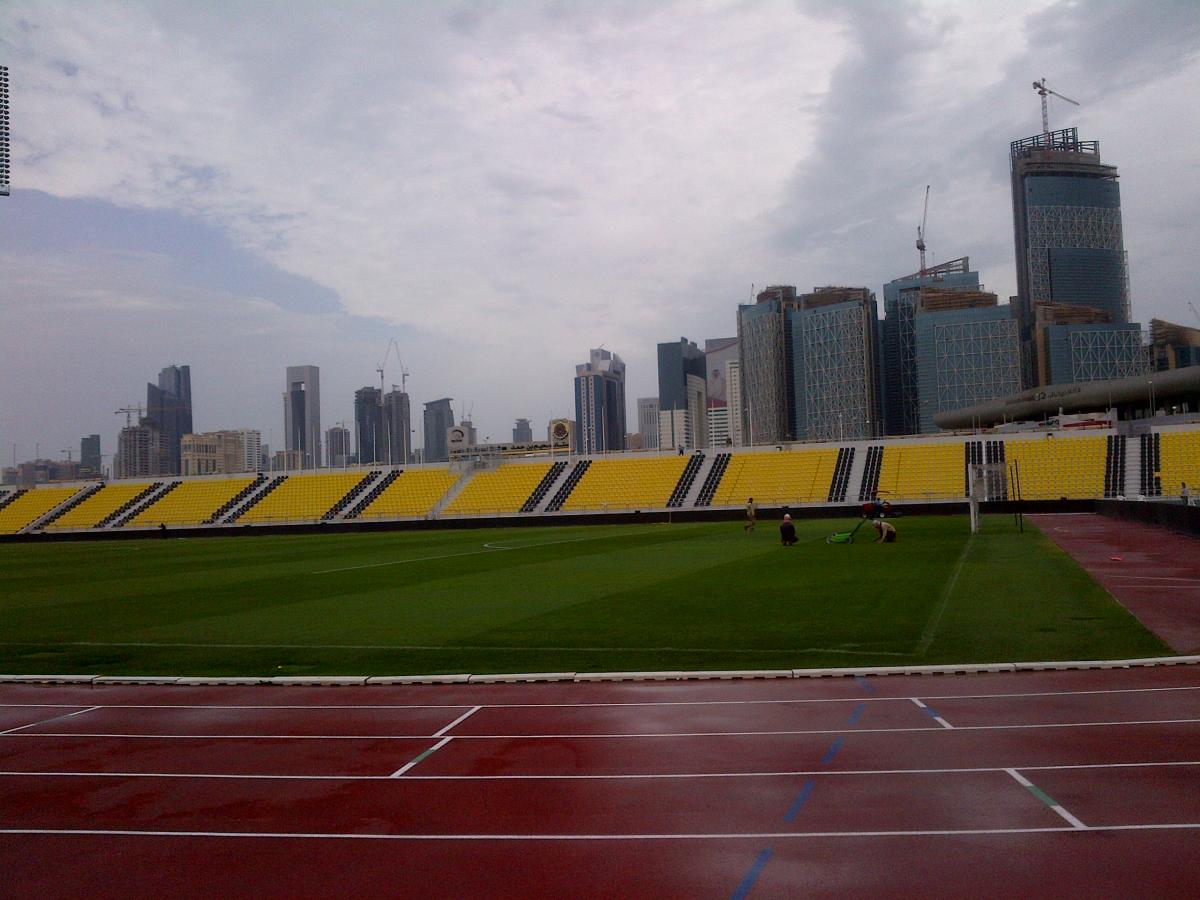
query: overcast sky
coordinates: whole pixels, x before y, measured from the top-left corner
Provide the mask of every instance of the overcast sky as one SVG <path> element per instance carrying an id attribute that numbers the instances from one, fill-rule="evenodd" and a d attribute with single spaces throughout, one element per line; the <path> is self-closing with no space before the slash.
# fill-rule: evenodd
<path id="1" fill-rule="evenodd" d="M 170 363 L 191 365 L 196 430 L 249 426 L 281 445 L 284 367 L 309 363 L 321 367 L 322 427 L 352 419 L 352 390 L 374 382 L 390 338 L 397 338 L 414 404 L 449 395 L 472 412 L 481 437 L 508 439 L 515 416 L 529 417 L 541 434 L 550 415 L 573 415 L 572 368 L 601 344 L 627 360 L 628 399 L 657 394 L 656 343 L 735 335 L 735 307 L 765 283 L 865 285 L 881 294 L 882 283 L 918 268 L 914 241 L 925 185 L 932 184 L 927 238 L 933 262 L 969 255 L 987 287 L 1005 298 L 1015 290 L 1007 143 L 1041 131 L 1036 77 L 1082 104 L 1077 108 L 1051 98 L 1051 127 L 1075 126 L 1119 167 L 1134 316 L 1194 324 L 1200 242 L 1200 19 L 1195 0 L 1140 2 L 577 2 L 5 2 L 0 3 L 0 64 L 10 67 L 13 196 L 0 199 L 0 459 L 58 454 L 92 431 L 113 452 L 120 406 L 145 401 L 145 382 Z M 393 356 L 386 381 L 401 382 Z"/>

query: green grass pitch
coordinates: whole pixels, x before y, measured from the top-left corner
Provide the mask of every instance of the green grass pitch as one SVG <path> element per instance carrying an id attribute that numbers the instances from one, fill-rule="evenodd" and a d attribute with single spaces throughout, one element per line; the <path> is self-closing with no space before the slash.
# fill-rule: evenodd
<path id="1" fill-rule="evenodd" d="M 829 546 L 824 536 L 853 526 L 854 520 L 799 521 L 799 546 L 782 548 L 775 523 L 763 520 L 752 534 L 739 523 L 565 527 L 0 545 L 0 673 L 207 674 L 211 675 L 382 674 L 777 668 L 1137 657 L 1165 654 L 1168 649 L 1035 528 L 1018 535 L 1010 518 L 989 517 L 973 539 L 963 517 L 900 518 L 897 545 L 873 545 L 871 528 L 860 529 L 856 544 Z"/>

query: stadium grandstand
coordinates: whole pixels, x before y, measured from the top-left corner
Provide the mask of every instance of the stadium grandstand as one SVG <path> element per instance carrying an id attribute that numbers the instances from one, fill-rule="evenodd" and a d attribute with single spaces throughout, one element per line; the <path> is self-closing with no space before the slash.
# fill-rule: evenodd
<path id="1" fill-rule="evenodd" d="M 966 503 L 971 464 L 990 463 L 1003 475 L 990 483 L 988 499 L 1038 501 L 1179 498 L 1186 483 L 1193 499 L 1200 490 L 1200 423 L 1117 429 L 1089 419 L 1077 427 L 1065 421 L 1048 427 L 842 442 L 702 450 L 688 456 L 667 452 L 632 452 L 591 457 L 548 452 L 536 457 L 463 457 L 439 464 L 231 476 L 213 476 L 48 485 L 0 492 L 0 537 L 40 533 L 135 532 L 147 530 L 369 523 L 520 517 L 579 520 L 581 516 L 694 510 L 696 515 L 729 515 L 753 497 L 760 507 L 849 508 L 877 497 L 894 505 Z"/>

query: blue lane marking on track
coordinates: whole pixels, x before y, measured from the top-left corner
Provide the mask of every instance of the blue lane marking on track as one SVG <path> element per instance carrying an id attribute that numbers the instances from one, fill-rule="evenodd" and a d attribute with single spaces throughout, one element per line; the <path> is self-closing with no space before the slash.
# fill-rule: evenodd
<path id="1" fill-rule="evenodd" d="M 804 784 L 792 805 L 788 810 L 784 817 L 784 821 L 789 823 L 794 821 L 797 815 L 810 796 L 815 786 L 815 781 L 809 780 Z"/>
<path id="2" fill-rule="evenodd" d="M 864 712 L 866 705 L 865 703 L 860 703 L 851 713 L 848 724 L 852 725 L 856 724 L 858 720 Z"/>
<path id="3" fill-rule="evenodd" d="M 936 710 L 931 707 L 926 706 L 922 710 L 922 712 L 931 718 L 936 718 L 940 715 Z"/>
<path id="4" fill-rule="evenodd" d="M 839 736 L 833 743 L 829 749 L 821 759 L 821 764 L 827 764 L 831 762 L 844 742 L 844 737 Z"/>
<path id="5" fill-rule="evenodd" d="M 855 676 L 855 680 L 868 694 L 873 695 L 875 694 L 875 689 L 865 677 L 861 676 Z"/>
<path id="6" fill-rule="evenodd" d="M 765 848 L 758 856 L 743 880 L 731 896 L 731 900 L 745 900 L 773 853 L 773 848 Z"/>

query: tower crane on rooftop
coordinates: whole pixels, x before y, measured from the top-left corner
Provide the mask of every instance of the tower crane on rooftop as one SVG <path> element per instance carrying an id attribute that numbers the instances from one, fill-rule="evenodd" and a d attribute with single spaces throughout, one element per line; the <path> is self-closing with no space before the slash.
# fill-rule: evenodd
<path id="1" fill-rule="evenodd" d="M 405 367 L 400 356 L 398 344 L 397 340 L 393 336 L 390 340 L 385 352 L 384 358 L 376 369 L 380 377 L 381 395 L 381 403 L 385 380 L 384 377 L 385 369 L 389 356 L 394 352 L 397 363 L 400 367 L 401 373 L 401 391 L 406 393 L 406 382 L 409 375 L 409 371 Z"/>
<path id="2" fill-rule="evenodd" d="M 1188 301 L 1188 306 L 1198 323 L 1200 323 L 1200 313 L 1194 303 Z"/>
<path id="3" fill-rule="evenodd" d="M 926 188 L 922 221 L 917 230 L 916 248 L 919 252 L 919 259 L 920 263 L 919 274 L 922 278 L 926 270 L 926 245 L 924 240 L 927 217 L 928 202 L 930 189 L 930 184 Z"/>
<path id="4" fill-rule="evenodd" d="M 1043 77 L 1040 81 L 1036 81 L 1031 84 L 1040 96 L 1043 134 L 1049 134 L 1048 107 L 1047 96 L 1053 95 L 1074 105 L 1079 106 L 1078 102 L 1051 89 L 1046 86 L 1046 79 Z"/>
<path id="5" fill-rule="evenodd" d="M 119 408 L 113 413 L 118 415 L 123 414 L 126 416 L 126 428 L 131 427 L 131 421 L 132 415 L 136 412 L 140 421 L 144 413 L 144 407 L 138 403 L 137 405 Z"/>

